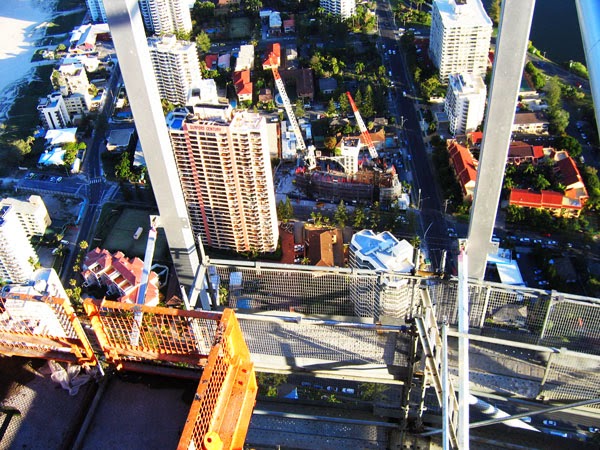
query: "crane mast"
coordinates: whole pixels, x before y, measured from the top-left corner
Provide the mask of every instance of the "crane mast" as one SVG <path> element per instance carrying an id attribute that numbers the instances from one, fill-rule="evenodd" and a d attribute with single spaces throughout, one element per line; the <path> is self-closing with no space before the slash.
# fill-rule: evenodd
<path id="1" fill-rule="evenodd" d="M 368 150 L 372 159 L 378 159 L 378 154 L 363 120 L 357 107 L 349 91 L 347 91 L 346 94 L 348 98 L 356 120 L 358 125 L 361 132 L 361 135 L 367 144 Z"/>
<path id="2" fill-rule="evenodd" d="M 276 86 L 280 94 L 289 120 L 297 141 L 298 146 L 301 151 L 305 152 L 309 168 L 312 169 L 316 167 L 316 160 L 313 146 L 306 147 L 298 122 L 296 118 L 290 101 L 285 89 L 285 86 L 277 68 L 277 64 L 271 54 L 268 63 L 263 66 L 268 67 L 272 70 Z"/>

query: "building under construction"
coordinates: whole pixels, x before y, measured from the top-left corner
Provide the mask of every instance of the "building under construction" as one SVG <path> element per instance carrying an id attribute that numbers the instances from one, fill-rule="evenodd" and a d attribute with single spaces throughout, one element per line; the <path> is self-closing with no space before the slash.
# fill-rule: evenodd
<path id="1" fill-rule="evenodd" d="M 343 201 L 349 203 L 373 202 L 378 201 L 382 204 L 388 204 L 399 197 L 402 191 L 395 169 L 393 166 L 384 171 L 376 170 L 372 167 L 362 167 L 356 172 L 351 174 L 336 170 L 317 170 L 309 171 L 300 166 L 295 173 L 296 187 L 307 194 L 317 198 L 335 202 Z"/>

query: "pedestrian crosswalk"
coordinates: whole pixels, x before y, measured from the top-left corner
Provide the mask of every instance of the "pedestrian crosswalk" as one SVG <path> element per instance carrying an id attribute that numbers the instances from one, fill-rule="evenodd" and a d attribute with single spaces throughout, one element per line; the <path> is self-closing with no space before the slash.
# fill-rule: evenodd
<path id="1" fill-rule="evenodd" d="M 103 179 L 101 177 L 98 177 L 94 178 L 90 180 L 90 184 L 95 184 L 103 182 Z"/>

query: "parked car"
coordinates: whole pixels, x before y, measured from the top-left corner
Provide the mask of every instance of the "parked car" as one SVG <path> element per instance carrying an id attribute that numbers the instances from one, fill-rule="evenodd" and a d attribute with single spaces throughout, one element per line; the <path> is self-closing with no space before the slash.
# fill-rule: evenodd
<path id="1" fill-rule="evenodd" d="M 547 426 L 557 427 L 557 422 L 553 420 L 543 420 L 543 424 Z"/>

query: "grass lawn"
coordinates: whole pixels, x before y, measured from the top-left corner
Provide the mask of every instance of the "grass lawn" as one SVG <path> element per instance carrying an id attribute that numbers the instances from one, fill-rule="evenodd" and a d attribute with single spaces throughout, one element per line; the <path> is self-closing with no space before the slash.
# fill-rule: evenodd
<path id="1" fill-rule="evenodd" d="M 96 229 L 96 235 L 90 247 L 99 246 L 113 252 L 120 250 L 129 258 L 135 257 L 144 258 L 150 224 L 149 214 L 157 214 L 154 210 L 126 208 L 113 203 L 105 205 Z M 163 228 L 159 228 L 153 261 L 158 262 L 168 262 L 170 258 L 166 239 Z M 138 227 L 145 229 L 139 239 L 135 240 L 133 236 Z"/>
<path id="2" fill-rule="evenodd" d="M 250 19 L 246 17 L 236 17 L 231 19 L 229 31 L 229 35 L 230 39 L 236 39 L 243 38 L 251 36 L 251 30 L 252 24 Z"/>

